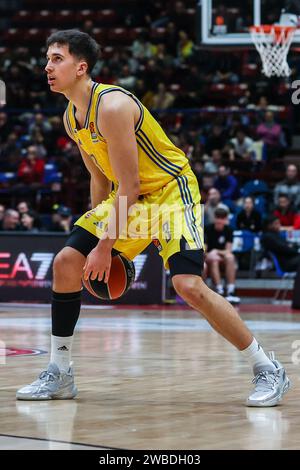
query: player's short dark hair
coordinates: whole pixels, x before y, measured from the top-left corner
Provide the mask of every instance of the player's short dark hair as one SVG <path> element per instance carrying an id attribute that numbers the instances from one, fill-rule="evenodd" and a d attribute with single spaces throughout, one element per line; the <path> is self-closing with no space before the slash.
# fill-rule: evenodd
<path id="1" fill-rule="evenodd" d="M 63 45 L 68 45 L 70 54 L 74 55 L 79 59 L 83 59 L 87 62 L 88 66 L 87 73 L 90 75 L 99 57 L 100 53 L 100 47 L 98 43 L 88 34 L 75 29 L 71 29 L 69 30 L 64 30 L 55 32 L 49 36 L 46 42 L 47 48 L 55 43 Z"/>

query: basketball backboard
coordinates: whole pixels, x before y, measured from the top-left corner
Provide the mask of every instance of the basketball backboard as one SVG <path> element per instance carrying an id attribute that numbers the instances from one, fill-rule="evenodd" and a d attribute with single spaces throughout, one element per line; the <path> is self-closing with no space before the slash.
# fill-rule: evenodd
<path id="1" fill-rule="evenodd" d="M 199 0 L 199 4 L 201 9 L 201 40 L 203 44 L 220 46 L 235 45 L 251 45 L 252 41 L 249 31 L 249 27 L 254 25 L 279 23 L 282 12 L 283 10 L 293 15 L 293 21 L 300 18 L 300 0 Z M 294 37 L 294 43 L 300 44 L 300 22 L 298 22 L 298 28 Z"/>

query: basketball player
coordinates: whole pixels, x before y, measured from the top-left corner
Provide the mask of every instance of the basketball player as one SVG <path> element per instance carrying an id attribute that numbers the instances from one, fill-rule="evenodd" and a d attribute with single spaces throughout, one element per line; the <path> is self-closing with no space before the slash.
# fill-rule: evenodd
<path id="1" fill-rule="evenodd" d="M 69 101 L 64 116 L 65 131 L 77 144 L 90 176 L 91 201 L 94 209 L 79 218 L 65 246 L 55 258 L 52 300 L 52 322 L 51 355 L 49 366 L 35 382 L 18 390 L 17 399 L 28 400 L 71 399 L 77 395 L 71 364 L 71 351 L 74 329 L 79 316 L 81 303 L 82 276 L 108 280 L 113 249 L 123 253 L 131 260 L 151 243 L 150 235 L 143 238 L 123 238 L 119 236 L 125 227 L 117 224 L 115 236 L 111 236 L 114 221 L 119 219 L 121 200 L 126 196 L 128 208 L 138 202 L 145 206 L 177 203 L 183 210 L 185 217 L 180 236 L 174 237 L 175 225 L 168 227 L 168 236 L 161 236 L 157 243 L 165 266 L 169 267 L 175 290 L 187 303 L 203 315 L 214 329 L 237 348 L 253 368 L 255 388 L 246 401 L 249 406 L 275 406 L 289 387 L 289 380 L 282 365 L 272 356 L 268 357 L 242 321 L 233 307 L 221 296 L 209 289 L 203 281 L 201 275 L 203 264 L 203 234 L 199 212 L 195 209 L 201 205 L 198 185 L 185 154 L 170 141 L 158 123 L 133 94 L 117 86 L 94 83 L 90 75 L 98 57 L 99 49 L 97 44 L 88 34 L 74 30 L 56 32 L 48 38 L 46 71 L 51 91 L 63 94 Z M 101 207 L 105 204 L 112 208 L 107 223 L 103 223 Z M 126 213 L 125 226 L 133 216 Z"/>

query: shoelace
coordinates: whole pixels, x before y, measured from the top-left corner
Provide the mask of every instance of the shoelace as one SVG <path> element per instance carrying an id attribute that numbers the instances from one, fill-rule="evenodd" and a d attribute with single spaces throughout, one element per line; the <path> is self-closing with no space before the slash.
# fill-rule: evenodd
<path id="1" fill-rule="evenodd" d="M 260 385 L 267 388 L 272 389 L 277 382 L 279 377 L 279 371 L 274 372 L 262 371 L 256 375 L 252 381 L 252 383 L 253 383 L 259 386 Z"/>
<path id="2" fill-rule="evenodd" d="M 49 372 L 45 370 L 46 371 L 41 372 L 40 376 L 39 377 L 40 380 L 42 380 L 46 379 L 46 382 L 54 381 L 56 377 L 55 376 L 54 374 Z"/>

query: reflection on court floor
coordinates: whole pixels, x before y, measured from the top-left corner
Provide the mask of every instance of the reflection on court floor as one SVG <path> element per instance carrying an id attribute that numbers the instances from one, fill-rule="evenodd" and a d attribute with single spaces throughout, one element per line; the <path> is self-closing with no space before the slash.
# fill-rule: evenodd
<path id="1" fill-rule="evenodd" d="M 8 356 L 0 366 L 0 417 L 1 423 L 0 448 L 35 449 L 119 448 L 128 449 L 299 449 L 300 433 L 295 410 L 299 402 L 300 368 L 295 347 L 300 339 L 300 317 L 276 306 L 273 313 L 270 305 L 257 307 L 247 305 L 246 313 L 240 313 L 267 351 L 274 349 L 286 367 L 294 386 L 279 407 L 266 409 L 246 408 L 244 403 L 251 386 L 251 372 L 239 353 L 213 331 L 202 317 L 192 310 L 173 308 L 151 309 L 134 307 L 125 309 L 119 308 L 84 309 L 76 332 L 74 344 L 74 364 L 76 381 L 79 391 L 78 399 L 71 401 L 15 402 L 15 392 L 18 387 L 33 380 L 49 361 L 47 354 L 17 356 Z M 50 351 L 50 306 L 35 307 L 3 305 L 0 309 L 1 342 L 9 349 Z"/>

